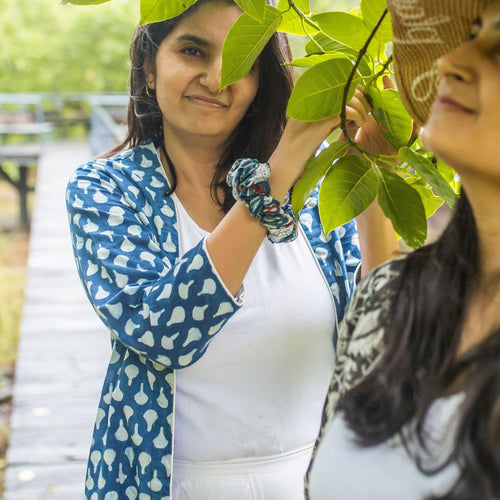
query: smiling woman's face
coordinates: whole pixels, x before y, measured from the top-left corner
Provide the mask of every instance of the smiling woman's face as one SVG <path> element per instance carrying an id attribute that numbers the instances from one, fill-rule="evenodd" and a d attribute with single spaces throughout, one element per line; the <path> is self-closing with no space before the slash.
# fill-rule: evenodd
<path id="1" fill-rule="evenodd" d="M 204 137 L 216 138 L 222 145 L 226 142 L 242 119 L 256 95 L 258 89 L 259 71 L 257 63 L 248 76 L 224 89 L 219 93 L 221 73 L 222 47 L 227 34 L 233 24 L 242 12 L 235 4 L 216 0 L 202 5 L 180 23 L 162 42 L 155 59 L 156 73 L 148 75 L 149 87 L 155 89 L 159 106 L 162 112 L 165 137 L 174 134 L 185 139 L 194 139 Z"/>
<path id="2" fill-rule="evenodd" d="M 471 171 L 485 175 L 500 182 L 500 155 L 499 151 L 500 127 L 500 0 L 497 0 L 489 6 L 471 28 L 471 38 L 459 47 L 442 58 L 438 63 L 438 70 L 441 78 L 437 98 L 431 110 L 430 117 L 422 133 L 422 140 L 425 146 L 456 169 L 461 176 Z"/>

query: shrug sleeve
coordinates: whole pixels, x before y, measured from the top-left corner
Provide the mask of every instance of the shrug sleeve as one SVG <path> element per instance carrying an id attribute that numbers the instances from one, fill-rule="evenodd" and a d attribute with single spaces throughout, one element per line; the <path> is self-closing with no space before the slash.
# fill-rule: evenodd
<path id="1" fill-rule="evenodd" d="M 220 279 L 207 252 L 204 240 L 179 258 L 177 222 L 173 201 L 163 195 L 166 179 L 156 171 L 150 172 L 110 160 L 98 160 L 82 166 L 76 170 L 67 187 L 66 199 L 73 249 L 80 278 L 92 305 L 115 339 L 146 358 L 174 369 L 190 365 L 202 356 L 211 340 L 241 305 L 240 301 L 231 295 Z"/>

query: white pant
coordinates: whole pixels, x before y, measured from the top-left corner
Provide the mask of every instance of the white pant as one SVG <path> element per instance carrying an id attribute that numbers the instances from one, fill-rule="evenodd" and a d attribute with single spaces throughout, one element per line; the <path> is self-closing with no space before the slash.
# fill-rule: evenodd
<path id="1" fill-rule="evenodd" d="M 313 447 L 312 445 L 292 451 L 271 456 L 212 462 L 190 462 L 174 460 L 173 469 L 173 495 L 172 500 L 304 500 L 304 476 L 309 463 Z"/>

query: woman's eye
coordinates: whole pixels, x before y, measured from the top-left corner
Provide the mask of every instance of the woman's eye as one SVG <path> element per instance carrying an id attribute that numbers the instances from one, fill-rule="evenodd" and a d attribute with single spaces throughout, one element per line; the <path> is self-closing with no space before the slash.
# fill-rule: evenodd
<path id="1" fill-rule="evenodd" d="M 480 29 L 481 28 L 474 29 L 474 28 L 469 32 L 468 37 L 466 41 L 469 41 L 474 39 L 478 36 Z"/>
<path id="2" fill-rule="evenodd" d="M 477 37 L 482 27 L 482 20 L 481 18 L 477 18 L 477 19 L 473 21 L 470 31 L 469 36 L 469 40 L 471 40 Z"/>
<path id="3" fill-rule="evenodd" d="M 183 53 L 189 56 L 200 56 L 201 54 L 200 50 L 196 48 L 190 47 L 189 47 L 182 50 Z"/>

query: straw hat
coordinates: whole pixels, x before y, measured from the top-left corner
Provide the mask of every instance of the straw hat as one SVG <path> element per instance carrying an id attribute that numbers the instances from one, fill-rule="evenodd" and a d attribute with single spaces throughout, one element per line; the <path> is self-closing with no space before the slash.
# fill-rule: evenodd
<path id="1" fill-rule="evenodd" d="M 404 105 L 412 117 L 420 124 L 424 124 L 427 120 L 430 107 L 436 95 L 437 79 L 436 60 L 459 45 L 468 38 L 472 23 L 493 0 L 387 0 L 387 6 L 390 13 L 393 27 L 393 52 L 396 82 Z"/>

